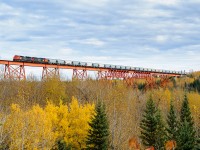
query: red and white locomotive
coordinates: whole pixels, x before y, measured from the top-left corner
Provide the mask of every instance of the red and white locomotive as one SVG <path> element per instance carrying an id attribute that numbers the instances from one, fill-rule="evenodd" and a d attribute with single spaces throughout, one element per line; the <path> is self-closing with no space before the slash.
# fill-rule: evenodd
<path id="1" fill-rule="evenodd" d="M 49 60 L 45 58 L 32 57 L 26 56 L 22 56 L 16 55 L 13 57 L 13 61 L 25 62 L 40 63 L 49 63 Z"/>

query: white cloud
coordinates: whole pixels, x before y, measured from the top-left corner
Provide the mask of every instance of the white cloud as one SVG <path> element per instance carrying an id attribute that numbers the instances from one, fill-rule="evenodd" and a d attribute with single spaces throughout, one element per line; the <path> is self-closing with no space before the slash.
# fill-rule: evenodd
<path id="1" fill-rule="evenodd" d="M 3 13 L 3 11 L 7 12 L 8 11 L 13 10 L 12 7 L 4 3 L 0 3 L 0 9 Z"/>
<path id="2" fill-rule="evenodd" d="M 143 11 L 139 11 L 138 14 L 139 16 L 146 17 L 168 17 L 172 16 L 171 12 L 158 9 L 148 8 L 144 9 Z"/>
<path id="3" fill-rule="evenodd" d="M 105 42 L 100 40 L 96 38 L 87 38 L 89 39 L 77 40 L 73 40 L 72 42 L 83 44 L 91 45 L 96 46 L 101 46 L 105 45 Z"/>
<path id="4" fill-rule="evenodd" d="M 2 16 L 6 14 L 12 15 L 16 15 L 16 16 L 20 14 L 17 9 L 15 9 L 9 5 L 4 3 L 0 3 L 0 15 L 2 15 Z"/>
<path id="5" fill-rule="evenodd" d="M 187 2 L 196 3 L 198 3 L 196 4 L 200 3 L 200 1 L 198 0 L 191 0 Z"/>
<path id="6" fill-rule="evenodd" d="M 73 53 L 75 51 L 73 49 L 69 48 L 63 48 L 59 50 L 59 53 L 62 55 L 68 55 Z"/>
<path id="7" fill-rule="evenodd" d="M 17 8 L 15 8 L 5 3 L 1 3 L 0 1 L 0 17 L 1 18 L 4 18 L 2 22 L 1 19 L 0 20 L 0 32 L 2 27 L 2 25 L 6 27 L 9 26 L 16 25 L 14 22 L 16 22 L 16 18 L 20 18 L 22 14 L 22 13 L 21 9 Z M 2 30 L 3 31 L 5 32 L 5 30 Z M 15 27 L 17 26 L 13 26 Z"/>
<path id="8" fill-rule="evenodd" d="M 189 50 L 188 52 L 187 50 L 187 55 L 194 56 L 197 54 L 193 51 L 191 50 Z"/>
<path id="9" fill-rule="evenodd" d="M 71 48 L 61 48 L 61 50 L 60 48 L 54 56 L 55 57 L 59 59 L 68 60 L 73 60 L 78 58 L 75 58 L 81 54 L 78 53 L 80 52 Z"/>
<path id="10" fill-rule="evenodd" d="M 179 0 L 147 0 L 147 2 L 149 2 L 153 4 L 167 5 L 177 5 L 179 2 Z"/>
<path id="11" fill-rule="evenodd" d="M 83 56 L 83 58 L 81 59 L 86 60 L 89 62 L 94 62 L 101 63 L 105 63 L 109 61 L 110 59 L 111 61 L 111 57 L 109 56 Z"/>
<path id="12" fill-rule="evenodd" d="M 134 22 L 138 20 L 146 22 L 142 19 L 146 18 L 161 17 L 169 17 L 173 16 L 173 15 L 172 11 L 168 11 L 161 9 L 158 7 L 156 8 L 151 5 L 152 4 L 147 3 L 145 4 L 140 7 L 128 7 L 122 10 L 123 9 L 118 10 L 118 12 L 128 17 L 121 19 L 128 23 L 130 22 Z M 136 18 L 137 20 L 135 20 Z"/>
<path id="13" fill-rule="evenodd" d="M 164 43 L 168 41 L 169 37 L 166 35 L 158 35 L 155 37 L 155 41 L 159 43 Z"/>
<path id="14" fill-rule="evenodd" d="M 78 5 L 81 4 L 89 6 L 100 7 L 104 6 L 110 1 L 108 0 L 75 0 L 75 1 Z"/>

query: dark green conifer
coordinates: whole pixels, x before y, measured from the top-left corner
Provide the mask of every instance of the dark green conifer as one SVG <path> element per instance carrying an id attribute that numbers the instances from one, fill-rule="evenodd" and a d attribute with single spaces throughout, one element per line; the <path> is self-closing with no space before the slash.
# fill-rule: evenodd
<path id="1" fill-rule="evenodd" d="M 197 143 L 195 147 L 196 150 L 200 150 L 200 136 L 198 137 L 197 138 Z"/>
<path id="2" fill-rule="evenodd" d="M 58 144 L 58 150 L 67 150 L 67 148 L 66 144 L 64 140 L 59 140 L 57 144 Z"/>
<path id="3" fill-rule="evenodd" d="M 96 113 L 92 119 L 92 120 L 89 124 L 91 128 L 88 132 L 88 136 L 86 144 L 87 144 L 87 149 L 90 150 L 106 150 L 108 149 L 108 145 L 109 127 L 107 117 L 105 110 L 105 105 L 104 105 L 100 102 L 99 101 L 95 108 L 95 113 Z"/>
<path id="4" fill-rule="evenodd" d="M 160 113 L 155 106 L 154 102 L 153 101 L 151 96 L 147 102 L 146 107 L 144 111 L 143 117 L 140 123 L 141 133 L 141 134 L 140 138 L 142 139 L 142 143 L 146 146 L 153 146 L 158 149 L 162 149 L 160 148 L 163 147 L 164 143 L 164 139 L 165 133 L 164 128 L 161 117 Z"/>
<path id="5" fill-rule="evenodd" d="M 160 110 L 159 109 L 156 115 L 157 125 L 155 137 L 156 135 L 156 138 L 155 149 L 159 149 L 160 150 L 164 149 L 164 143 L 165 143 L 167 138 L 166 134 L 166 130 L 162 119 Z"/>
<path id="6" fill-rule="evenodd" d="M 178 136 L 177 143 L 178 149 L 183 150 L 193 150 L 195 146 L 196 142 L 195 131 L 194 126 L 194 122 L 190 111 L 188 99 L 186 94 L 185 93 L 183 102 L 182 104 L 180 118 L 180 122 L 178 132 Z"/>
<path id="7" fill-rule="evenodd" d="M 193 128 L 188 121 L 187 122 L 185 118 L 184 122 L 181 123 L 178 131 L 179 135 L 178 133 L 177 145 L 177 149 L 180 150 L 193 150 L 195 147 L 195 133 Z"/>
<path id="8" fill-rule="evenodd" d="M 180 121 L 182 124 L 185 120 L 186 118 L 186 121 L 191 125 L 189 126 L 193 126 L 194 122 L 192 116 L 191 115 L 191 111 L 190 111 L 188 99 L 186 94 L 185 93 L 183 103 L 182 104 L 180 117 Z"/>
<path id="9" fill-rule="evenodd" d="M 57 142 L 58 146 L 58 150 L 72 150 L 72 146 L 71 145 L 67 145 L 65 141 L 64 140 L 60 140 Z"/>
<path id="10" fill-rule="evenodd" d="M 171 99 L 170 106 L 170 110 L 167 116 L 167 126 L 168 124 L 167 128 L 168 136 L 168 140 L 175 140 L 176 142 L 177 138 L 178 122 L 176 114 L 174 108 L 172 100 Z"/>

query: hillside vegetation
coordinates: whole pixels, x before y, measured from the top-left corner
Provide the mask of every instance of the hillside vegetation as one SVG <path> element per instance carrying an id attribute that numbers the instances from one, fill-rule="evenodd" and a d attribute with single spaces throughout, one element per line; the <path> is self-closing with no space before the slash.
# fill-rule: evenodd
<path id="1" fill-rule="evenodd" d="M 155 80 L 151 85 L 143 81 L 136 82 L 132 85 L 128 85 L 121 80 L 107 81 L 104 80 L 100 81 L 89 79 L 85 81 L 62 81 L 58 78 L 53 78 L 42 81 L 38 81 L 31 78 L 25 81 L 5 80 L 1 77 L 0 84 L 0 149 L 59 149 L 60 145 L 64 145 L 65 148 L 72 149 L 83 149 L 87 147 L 86 143 L 88 134 L 90 127 L 88 123 L 90 122 L 95 113 L 95 106 L 99 101 L 105 104 L 105 110 L 107 115 L 109 128 L 109 134 L 108 149 L 123 150 L 127 150 L 129 146 L 128 142 L 130 138 L 135 137 L 139 140 L 142 148 L 146 148 L 141 139 L 141 123 L 148 99 L 152 99 L 162 118 L 162 122 L 164 129 L 167 125 L 167 118 L 170 108 L 170 102 L 173 101 L 174 110 L 178 119 L 181 112 L 183 102 L 185 95 L 187 96 L 191 113 L 194 123 L 193 122 L 196 140 L 200 135 L 200 72 L 196 72 L 185 77 L 175 78 L 171 78 L 164 82 L 159 79 Z"/>

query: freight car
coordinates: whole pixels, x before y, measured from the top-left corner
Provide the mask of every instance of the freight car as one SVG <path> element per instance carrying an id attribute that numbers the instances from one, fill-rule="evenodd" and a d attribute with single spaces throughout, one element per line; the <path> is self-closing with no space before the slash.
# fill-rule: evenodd
<path id="1" fill-rule="evenodd" d="M 80 64 L 78 65 L 83 66 L 87 66 L 87 63 L 85 62 L 80 62 Z"/>
<path id="2" fill-rule="evenodd" d="M 49 64 L 54 64 L 65 65 L 67 63 L 63 60 L 57 59 L 47 59 L 49 60 Z"/>
<path id="3" fill-rule="evenodd" d="M 104 64 L 104 67 L 107 68 L 111 68 L 111 65 L 109 64 Z"/>
<path id="4" fill-rule="evenodd" d="M 97 68 L 101 66 L 97 63 L 92 63 L 92 67 L 93 67 Z"/>
<path id="5" fill-rule="evenodd" d="M 91 62 L 87 62 L 87 66 L 89 67 L 93 67 Z"/>
<path id="6" fill-rule="evenodd" d="M 126 71 L 127 70 L 131 70 L 131 66 L 125 66 Z"/>
<path id="7" fill-rule="evenodd" d="M 78 61 L 72 61 L 72 65 L 75 66 L 80 66 L 80 62 Z"/>

